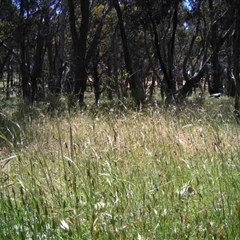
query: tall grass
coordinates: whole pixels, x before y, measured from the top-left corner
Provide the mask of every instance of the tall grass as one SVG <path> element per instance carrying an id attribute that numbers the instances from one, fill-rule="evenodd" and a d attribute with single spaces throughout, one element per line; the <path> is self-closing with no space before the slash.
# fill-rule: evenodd
<path id="1" fill-rule="evenodd" d="M 0 239 L 240 239 L 240 199 L 239 172 L 240 167 L 239 128 L 230 116 L 226 101 L 217 100 L 213 106 L 210 101 L 204 105 L 178 109 L 155 111 L 150 109 L 138 112 L 125 111 L 120 113 L 113 108 L 106 114 L 105 110 L 96 110 L 53 118 L 43 114 L 24 125 L 24 141 L 18 145 L 11 144 L 10 139 L 1 151 L 0 224 Z"/>

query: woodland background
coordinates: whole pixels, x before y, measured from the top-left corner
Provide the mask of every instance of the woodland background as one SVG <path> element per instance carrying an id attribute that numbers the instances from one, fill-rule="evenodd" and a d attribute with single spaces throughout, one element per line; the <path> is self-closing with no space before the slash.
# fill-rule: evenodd
<path id="1" fill-rule="evenodd" d="M 239 27 L 240 17 L 240 5 L 239 1 L 190 0 L 186 1 L 173 0 L 165 1 L 145 0 L 133 1 L 113 1 L 65 0 L 60 1 L 22 0 L 2 0 L 0 6 L 0 72 L 1 90 L 4 95 L 4 99 L 8 99 L 11 95 L 16 95 L 20 98 L 30 103 L 42 100 L 49 101 L 50 96 L 59 97 L 62 93 L 72 97 L 70 101 L 83 103 L 86 90 L 94 88 L 95 101 L 97 105 L 101 94 L 109 98 L 124 102 L 126 98 L 132 98 L 137 105 L 147 100 L 151 101 L 154 91 L 160 95 L 158 99 L 168 104 L 182 101 L 198 87 L 201 96 L 205 93 L 215 96 L 222 94 L 235 98 L 235 111 L 238 118 L 240 89 L 239 84 L 239 61 L 240 31 Z"/>

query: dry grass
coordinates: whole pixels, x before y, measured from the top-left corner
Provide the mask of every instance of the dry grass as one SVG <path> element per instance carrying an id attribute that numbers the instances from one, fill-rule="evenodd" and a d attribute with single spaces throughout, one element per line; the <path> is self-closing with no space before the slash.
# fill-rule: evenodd
<path id="1" fill-rule="evenodd" d="M 8 169 L 2 168 L 0 209 L 2 213 L 0 224 L 2 231 L 1 238 L 16 235 L 16 239 L 41 239 L 45 236 L 49 239 L 189 239 L 236 239 L 240 236 L 238 232 L 240 222 L 239 193 L 239 127 L 223 112 L 221 103 L 216 107 L 202 107 L 195 110 L 187 109 L 157 112 L 146 110 L 139 112 L 116 112 L 112 110 L 107 114 L 100 111 L 93 114 L 91 112 L 75 113 L 70 116 L 54 118 L 42 114 L 27 125 L 24 144 L 9 149 L 13 152 L 2 153 L 2 162 L 14 155 L 8 164 Z M 12 217 L 10 222 L 10 212 Z"/>

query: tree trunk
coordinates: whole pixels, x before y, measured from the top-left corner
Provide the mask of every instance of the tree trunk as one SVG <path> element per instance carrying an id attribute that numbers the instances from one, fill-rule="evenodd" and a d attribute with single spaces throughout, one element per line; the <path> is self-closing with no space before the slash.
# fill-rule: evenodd
<path id="1" fill-rule="evenodd" d="M 20 35 L 20 67 L 22 82 L 22 87 L 23 99 L 29 101 L 30 101 L 30 76 L 29 69 L 27 61 L 26 40 L 26 34 L 27 36 L 26 30 L 24 24 L 23 24 Z M 21 0 L 20 5 L 20 15 L 22 19 L 22 22 L 24 22 L 24 5 L 25 1 L 23 0 Z"/>
<path id="2" fill-rule="evenodd" d="M 5 82 L 3 78 L 3 76 L 4 68 L 7 63 L 8 62 L 12 52 L 12 50 L 8 50 L 8 51 L 5 56 L 2 57 L 2 61 L 0 63 L 0 81 L 1 79 L 3 83 L 3 87 L 5 87 Z"/>
<path id="3" fill-rule="evenodd" d="M 123 21 L 122 14 L 119 3 L 117 0 L 113 0 L 113 5 L 117 13 L 118 18 L 119 22 L 123 50 L 125 63 L 126 67 L 126 70 L 129 75 L 128 82 L 130 86 L 132 96 L 138 106 L 141 102 L 143 102 L 145 98 L 145 96 L 144 89 L 141 81 L 135 77 L 132 67 L 132 63 L 131 56 L 129 52 L 128 44 L 126 35 Z"/>
<path id="4" fill-rule="evenodd" d="M 106 84 L 107 88 L 106 90 L 107 94 L 107 98 L 110 100 L 114 99 L 113 98 L 113 91 L 112 91 L 114 87 L 112 76 L 112 64 L 111 59 L 112 59 L 110 55 L 107 59 L 107 77 L 106 82 L 107 80 Z M 118 87 L 118 84 L 116 84 L 116 87 Z M 111 51 L 113 52 L 115 50 Z M 110 48 L 113 49 L 112 47 Z"/>
<path id="5" fill-rule="evenodd" d="M 59 28 L 58 35 L 59 41 L 56 46 L 57 50 L 55 61 L 54 74 L 55 79 L 50 79 L 50 81 L 54 86 L 55 92 L 59 94 L 61 92 L 61 88 L 63 68 L 64 49 L 65 41 L 65 37 L 66 21 L 66 17 L 68 8 L 67 5 L 66 0 L 63 0 L 62 7 L 62 9 L 59 20 Z"/>
<path id="6" fill-rule="evenodd" d="M 174 92 L 176 91 L 176 82 L 173 78 L 174 59 L 175 41 L 177 25 L 178 25 L 178 10 L 179 0 L 175 0 L 174 5 L 173 15 L 172 20 L 172 35 L 170 41 L 169 39 L 168 50 L 168 74 L 170 79 L 171 91 Z"/>
<path id="7" fill-rule="evenodd" d="M 164 80 L 166 84 L 166 87 L 162 87 L 162 89 L 166 89 L 167 99 L 171 99 L 173 97 L 175 86 L 174 88 L 171 74 L 172 76 L 172 70 L 170 70 L 170 65 L 168 67 L 167 65 L 164 61 L 162 56 L 159 44 L 159 39 L 158 35 L 157 28 L 156 24 L 152 15 L 151 4 L 149 0 L 147 1 L 147 5 L 148 9 L 147 8 L 149 18 L 151 23 L 154 35 L 154 40 L 156 51 L 157 57 L 162 71 L 164 76 Z M 173 46 L 174 42 L 172 38 L 172 43 L 170 40 L 169 47 L 170 51 L 173 51 Z M 173 59 L 173 56 L 172 55 L 170 59 L 168 59 L 168 64 L 172 64 L 171 63 Z M 174 33 L 173 35 L 174 37 L 176 28 L 173 32 Z M 169 51 L 168 58 L 170 57 L 170 53 Z M 165 86 L 164 82 L 163 85 Z"/>
<path id="8" fill-rule="evenodd" d="M 6 99 L 9 99 L 10 95 L 10 89 L 11 83 L 10 85 L 11 76 L 12 72 L 11 71 L 12 66 L 11 65 L 11 61 L 9 58 L 9 61 L 7 63 L 7 74 L 6 89 Z"/>
<path id="9" fill-rule="evenodd" d="M 32 104 L 34 102 L 37 91 L 37 85 L 42 83 L 38 81 L 42 81 L 42 69 L 44 53 L 44 38 L 42 34 L 42 27 L 41 27 L 43 23 L 43 16 L 40 21 L 39 27 L 38 31 L 37 40 L 36 52 L 34 58 L 34 64 L 33 69 L 31 75 L 31 100 Z"/>
<path id="10" fill-rule="evenodd" d="M 238 122 L 240 121 L 240 76 L 239 78 L 240 70 L 239 66 L 240 56 L 240 28 L 239 30 L 240 22 L 240 16 L 239 18 L 240 10 L 240 4 L 238 3 L 236 4 L 235 19 L 235 24 L 233 44 L 233 58 L 234 72 L 235 84 L 235 115 Z"/>
<path id="11" fill-rule="evenodd" d="M 93 63 L 93 69 L 94 87 L 95 100 L 95 104 L 98 105 L 99 99 L 101 94 L 100 87 L 100 76 L 98 71 L 99 55 L 99 48 L 94 58 Z"/>
<path id="12" fill-rule="evenodd" d="M 210 89 L 211 94 L 218 93 L 221 91 L 221 78 L 220 69 L 221 71 L 220 64 L 218 58 L 219 46 L 218 41 L 218 34 L 219 30 L 218 27 L 218 23 L 215 19 L 214 21 L 215 22 L 211 24 L 211 37 L 210 44 L 211 42 L 212 51 L 214 51 L 214 53 L 211 60 L 212 66 L 212 80 L 211 84 Z M 214 11 L 213 0 L 209 0 L 209 7 L 210 11 L 214 17 Z"/>
<path id="13" fill-rule="evenodd" d="M 82 103 L 84 102 L 84 93 L 86 90 L 86 83 L 88 75 L 87 75 L 85 58 L 86 52 L 87 38 L 89 23 L 90 10 L 89 9 L 89 0 L 81 0 L 81 5 L 82 19 L 80 29 L 79 45 L 77 48 L 77 53 L 79 53 L 77 57 L 78 59 L 77 61 L 78 65 L 76 65 L 75 78 L 75 86 L 74 93 L 79 95 L 79 102 Z"/>
<path id="14" fill-rule="evenodd" d="M 90 5 L 89 0 L 82 0 L 80 1 L 81 7 L 81 12 L 82 16 L 81 21 L 79 33 L 79 37 L 76 26 L 75 9 L 74 1 L 72 0 L 68 0 L 69 12 L 69 20 L 72 37 L 73 43 L 74 52 L 75 70 L 74 69 L 75 75 L 75 79 L 74 94 L 79 97 L 79 102 L 83 104 L 84 98 L 84 93 L 86 90 L 86 83 L 88 75 L 87 76 L 86 66 L 86 62 L 85 57 L 86 59 L 87 34 L 88 34 L 89 22 L 90 11 L 89 6 Z"/>
<path id="15" fill-rule="evenodd" d="M 227 55 L 227 59 L 226 80 L 226 93 L 228 96 L 235 97 L 235 85 L 234 80 L 232 74 L 233 74 L 232 69 L 232 50 L 231 52 L 230 47 L 233 47 L 230 44 L 230 39 L 228 39 L 226 49 Z"/>

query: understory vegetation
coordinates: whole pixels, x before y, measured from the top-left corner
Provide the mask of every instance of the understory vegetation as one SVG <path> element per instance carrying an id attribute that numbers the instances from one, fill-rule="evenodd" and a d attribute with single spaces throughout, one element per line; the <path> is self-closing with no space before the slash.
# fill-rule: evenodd
<path id="1" fill-rule="evenodd" d="M 120 107 L 109 104 L 93 107 L 89 106 L 82 111 L 53 111 L 49 113 L 49 106 L 37 105 L 29 108 L 23 104 L 15 105 L 11 110 L 11 104 L 4 106 L 0 118 L 0 172 L 0 239 L 140 239 L 240 239 L 240 130 L 233 115 L 233 99 L 222 97 L 218 99 L 208 99 L 200 101 L 191 98 L 187 103 L 166 108 L 149 105 L 133 111 L 126 105 Z"/>

